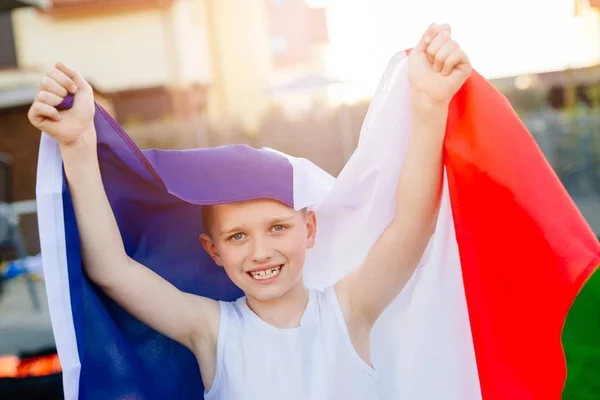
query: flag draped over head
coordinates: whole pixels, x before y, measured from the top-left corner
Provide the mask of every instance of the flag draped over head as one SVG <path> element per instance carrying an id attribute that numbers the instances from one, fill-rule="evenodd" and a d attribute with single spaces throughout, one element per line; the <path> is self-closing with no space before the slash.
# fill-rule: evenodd
<path id="1" fill-rule="evenodd" d="M 600 262 L 600 245 L 507 101 L 484 79 L 475 72 L 451 102 L 444 151 L 445 168 L 443 192 L 437 227 L 421 262 L 404 290 L 379 319 L 372 332 L 372 359 L 378 375 L 381 399 L 560 399 L 566 373 L 560 335 L 568 309 L 583 284 Z M 362 128 L 359 145 L 336 180 L 310 162 L 271 150 L 236 146 L 180 151 L 140 151 L 113 119 L 98 106 L 95 121 L 102 178 L 129 256 L 150 268 L 182 290 L 220 300 L 234 300 L 242 294 L 204 252 L 196 239 L 203 228 L 198 206 L 257 198 L 272 198 L 297 209 L 309 207 L 315 211 L 320 226 L 315 247 L 307 252 L 305 285 L 320 288 L 331 285 L 360 264 L 395 213 L 395 191 L 408 143 L 410 124 L 410 93 L 405 52 L 393 56 L 371 103 Z M 43 260 L 53 327 L 64 374 L 66 399 L 96 399 L 119 398 L 168 399 L 202 398 L 203 388 L 195 358 L 187 349 L 142 324 L 105 296 L 83 273 L 77 226 L 57 144 L 44 134 L 40 149 L 37 196 Z"/>

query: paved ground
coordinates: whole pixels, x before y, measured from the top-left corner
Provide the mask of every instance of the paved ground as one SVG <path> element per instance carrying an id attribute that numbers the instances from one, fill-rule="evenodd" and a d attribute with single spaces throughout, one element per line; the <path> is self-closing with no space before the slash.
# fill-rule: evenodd
<path id="1" fill-rule="evenodd" d="M 44 347 L 54 346 L 54 341 L 47 306 L 46 294 L 43 282 L 39 280 L 35 281 L 34 286 L 39 296 L 41 309 L 39 311 L 35 311 L 29 294 L 26 281 L 20 278 L 5 283 L 4 291 L 0 299 L 0 354 L 14 354 L 24 351 L 34 351 Z"/>

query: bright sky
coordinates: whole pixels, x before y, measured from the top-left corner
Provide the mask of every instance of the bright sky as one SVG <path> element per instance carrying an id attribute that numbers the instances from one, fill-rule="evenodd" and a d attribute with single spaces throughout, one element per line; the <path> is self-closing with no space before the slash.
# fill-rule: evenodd
<path id="1" fill-rule="evenodd" d="M 327 68 L 330 74 L 351 84 L 354 92 L 372 93 L 389 58 L 397 51 L 414 46 L 430 22 L 446 22 L 452 25 L 454 37 L 468 54 L 475 68 L 487 78 L 528 72 L 554 70 L 589 64 L 598 52 L 588 35 L 584 36 L 584 23 L 574 17 L 574 0 L 330 0 L 309 0 L 313 5 L 327 5 L 331 45 L 326 55 Z"/>

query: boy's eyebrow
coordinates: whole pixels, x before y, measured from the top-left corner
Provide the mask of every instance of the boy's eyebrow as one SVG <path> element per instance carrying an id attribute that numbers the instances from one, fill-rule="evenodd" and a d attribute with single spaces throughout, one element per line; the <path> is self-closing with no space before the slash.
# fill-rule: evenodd
<path id="1" fill-rule="evenodd" d="M 269 222 L 269 225 L 272 225 L 282 223 L 289 222 L 294 218 L 290 216 L 287 217 L 276 217 L 272 218 Z"/>
<path id="2" fill-rule="evenodd" d="M 219 236 L 221 236 L 233 233 L 238 231 L 242 231 L 244 230 L 242 226 L 235 226 L 231 228 L 227 228 L 220 231 Z"/>
<path id="3" fill-rule="evenodd" d="M 290 216 L 286 217 L 272 217 L 268 222 L 269 225 L 271 225 L 283 223 L 288 222 L 294 218 Z M 240 225 L 241 226 L 235 226 L 231 228 L 226 228 L 224 229 L 219 232 L 219 236 L 221 236 L 235 232 L 244 230 L 244 227 Z"/>

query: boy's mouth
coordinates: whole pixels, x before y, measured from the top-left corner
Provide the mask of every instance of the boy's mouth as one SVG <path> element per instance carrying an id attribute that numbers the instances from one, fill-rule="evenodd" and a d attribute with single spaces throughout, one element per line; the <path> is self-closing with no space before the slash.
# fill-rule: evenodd
<path id="1" fill-rule="evenodd" d="M 260 270 L 252 271 L 248 272 L 248 273 L 253 279 L 262 281 L 270 279 L 276 277 L 279 273 L 282 267 L 283 267 L 283 263 L 279 265 L 268 268 Z"/>

